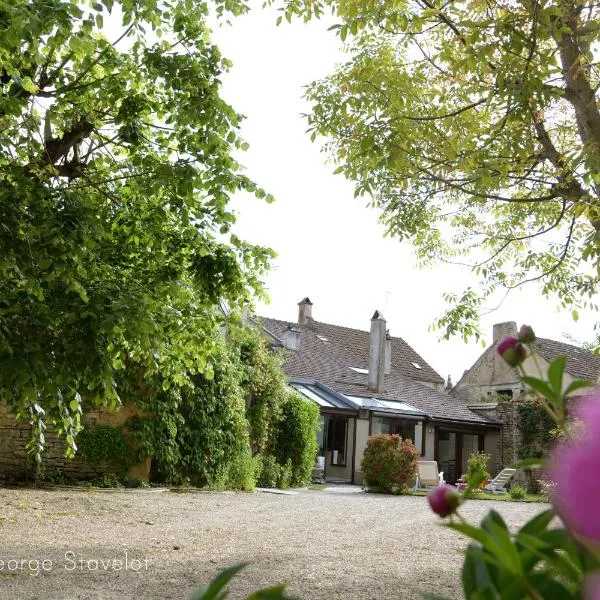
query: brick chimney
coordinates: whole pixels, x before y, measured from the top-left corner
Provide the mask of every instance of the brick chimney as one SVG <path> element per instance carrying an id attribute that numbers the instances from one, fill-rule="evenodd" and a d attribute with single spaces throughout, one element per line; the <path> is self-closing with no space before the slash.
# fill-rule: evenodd
<path id="1" fill-rule="evenodd" d="M 493 343 L 496 343 L 505 337 L 510 336 L 517 337 L 517 325 L 515 321 L 511 321 L 507 322 L 498 323 L 493 325 Z"/>
<path id="2" fill-rule="evenodd" d="M 309 326 L 312 319 L 312 308 L 313 304 L 308 297 L 306 297 L 298 303 L 299 308 L 298 315 L 298 325 L 301 329 Z"/>
<path id="3" fill-rule="evenodd" d="M 296 325 L 288 324 L 287 328 L 281 335 L 281 340 L 285 348 L 295 351 L 299 350 L 300 342 L 300 338 L 301 334 L 300 330 Z"/>
<path id="4" fill-rule="evenodd" d="M 370 340 L 370 346 L 368 372 L 368 390 L 373 392 L 380 393 L 384 392 L 385 366 L 386 336 L 386 322 L 383 316 L 379 311 L 375 311 L 371 319 Z"/>

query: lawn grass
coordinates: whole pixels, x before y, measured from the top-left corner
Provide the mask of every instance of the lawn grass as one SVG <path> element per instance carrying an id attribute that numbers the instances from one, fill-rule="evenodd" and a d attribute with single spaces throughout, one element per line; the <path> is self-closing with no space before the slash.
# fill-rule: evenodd
<path id="1" fill-rule="evenodd" d="M 490 500 L 516 502 L 543 502 L 545 503 L 550 502 L 548 496 L 541 494 L 526 494 L 526 498 L 519 500 L 513 500 L 508 493 L 502 494 L 496 494 L 485 492 L 476 493 L 469 499 L 478 500 Z M 415 496 L 427 496 L 429 492 L 425 491 L 406 490 L 402 493 L 406 495 Z"/>

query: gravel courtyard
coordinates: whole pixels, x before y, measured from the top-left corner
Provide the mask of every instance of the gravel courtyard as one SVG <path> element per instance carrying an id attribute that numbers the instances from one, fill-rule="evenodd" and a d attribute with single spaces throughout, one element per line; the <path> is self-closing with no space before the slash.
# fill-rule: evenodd
<path id="1" fill-rule="evenodd" d="M 466 541 L 438 524 L 439 519 L 429 511 L 424 497 L 368 495 L 342 485 L 325 491 L 305 490 L 292 494 L 176 493 L 151 490 L 101 492 L 0 489 L 0 562 L 0 600 L 46 600 L 187 599 L 191 591 L 211 578 L 220 569 L 241 562 L 251 562 L 232 587 L 232 598 L 241 598 L 245 592 L 280 582 L 289 582 L 289 592 L 303 599 L 417 599 L 421 590 L 460 599 L 459 570 Z M 466 518 L 479 520 L 491 507 L 498 508 L 512 526 L 518 526 L 545 506 L 537 504 L 471 501 L 463 509 Z"/>

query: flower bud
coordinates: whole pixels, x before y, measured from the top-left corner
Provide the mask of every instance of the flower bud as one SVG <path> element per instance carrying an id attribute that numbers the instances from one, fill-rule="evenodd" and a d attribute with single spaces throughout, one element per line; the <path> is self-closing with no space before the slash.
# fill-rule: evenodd
<path id="1" fill-rule="evenodd" d="M 533 343 L 536 338 L 535 334 L 531 326 L 527 325 L 523 325 L 520 329 L 518 334 L 518 338 L 520 342 L 525 343 Z"/>
<path id="2" fill-rule="evenodd" d="M 505 338 L 498 344 L 497 351 L 508 365 L 515 367 L 521 364 L 524 360 L 526 356 L 526 349 L 518 339 L 512 336 L 509 336 Z"/>
<path id="3" fill-rule="evenodd" d="M 452 486 L 444 484 L 436 486 L 427 496 L 432 511 L 439 515 L 441 517 L 445 517 L 454 513 L 460 503 L 460 496 Z"/>

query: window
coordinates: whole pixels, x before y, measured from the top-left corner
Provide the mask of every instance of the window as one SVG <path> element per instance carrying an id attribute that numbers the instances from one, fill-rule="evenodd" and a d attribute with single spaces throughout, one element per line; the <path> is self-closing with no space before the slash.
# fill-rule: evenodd
<path id="1" fill-rule="evenodd" d="M 502 389 L 496 391 L 496 394 L 501 397 L 508 399 L 512 399 L 513 397 L 513 390 L 511 389 Z"/>
<path id="2" fill-rule="evenodd" d="M 329 343 L 329 339 L 324 336 L 319 335 L 315 336 L 321 341 L 324 343 Z"/>
<path id="3" fill-rule="evenodd" d="M 368 374 L 368 369 L 361 368 L 355 367 L 348 367 L 352 370 L 358 373 L 364 374 Z"/>
<path id="4" fill-rule="evenodd" d="M 372 421 L 372 428 L 371 430 L 373 435 L 382 434 L 392 434 L 401 436 L 404 439 L 410 439 L 415 445 L 418 451 L 422 452 L 422 444 L 423 436 L 422 422 L 418 422 L 384 417 L 374 417 Z"/>
<path id="5" fill-rule="evenodd" d="M 413 362 L 411 363 L 415 369 L 419 369 L 419 370 L 423 368 L 417 363 Z"/>
<path id="6" fill-rule="evenodd" d="M 329 418 L 327 440 L 327 449 L 330 454 L 330 464 L 333 466 L 345 466 L 346 456 L 346 449 L 348 417 L 336 415 L 333 415 Z"/>

